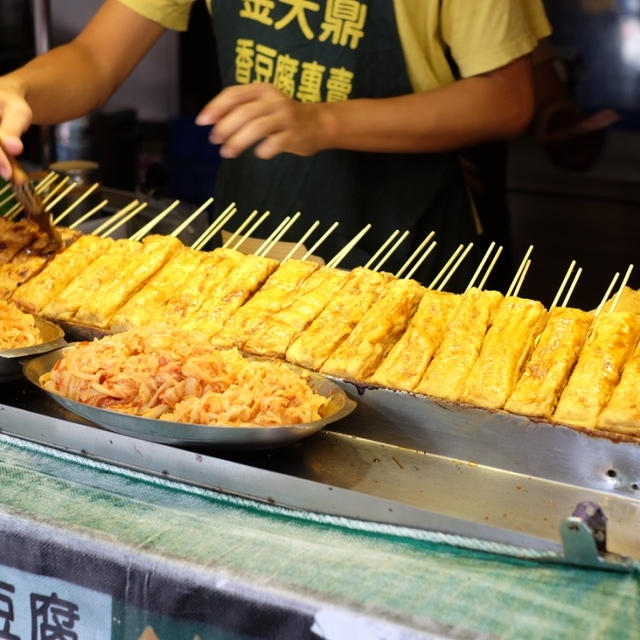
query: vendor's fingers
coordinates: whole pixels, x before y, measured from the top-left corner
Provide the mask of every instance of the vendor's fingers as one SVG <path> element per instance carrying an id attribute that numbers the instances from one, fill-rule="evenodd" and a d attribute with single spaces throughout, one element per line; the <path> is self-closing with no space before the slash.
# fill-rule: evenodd
<path id="1" fill-rule="evenodd" d="M 272 115 L 278 113 L 278 108 L 271 100 L 255 100 L 237 106 L 218 121 L 214 126 L 210 135 L 210 141 L 215 144 L 223 144 L 242 129 L 248 126 L 255 121 L 270 117 Z"/>
<path id="2" fill-rule="evenodd" d="M 22 142 L 17 138 L 17 144 L 15 139 L 10 137 L 1 137 L 2 145 L 0 145 L 0 175 L 3 179 L 8 180 L 10 179 L 12 171 L 12 167 L 8 157 L 7 157 L 6 153 L 10 153 L 12 155 L 18 155 L 22 150 Z"/>
<path id="3" fill-rule="evenodd" d="M 23 151 L 23 144 L 19 136 L 29 127 L 31 120 L 31 111 L 26 104 L 8 104 L 3 107 L 0 122 L 0 140 L 5 151 L 10 154 L 15 155 L 20 155 Z M 0 148 L 0 175 L 5 179 L 9 179 L 11 174 L 11 167 L 8 159 L 2 148 Z"/>
<path id="4" fill-rule="evenodd" d="M 220 156 L 227 158 L 231 158 L 236 157 L 249 148 L 269 136 L 281 130 L 277 123 L 277 119 L 271 115 L 266 116 L 255 118 L 247 122 L 228 137 L 224 141 L 220 149 Z"/>
<path id="5" fill-rule="evenodd" d="M 290 134 L 286 132 L 279 132 L 265 138 L 255 147 L 254 152 L 256 157 L 266 160 L 271 159 L 288 150 L 290 139 Z"/>
<path id="6" fill-rule="evenodd" d="M 241 104 L 261 99 L 262 97 L 277 94 L 282 95 L 273 86 L 259 83 L 254 83 L 247 85 L 239 85 L 228 87 L 223 90 L 200 111 L 195 121 L 197 125 L 212 125 L 216 123 L 227 114 L 232 111 Z"/>

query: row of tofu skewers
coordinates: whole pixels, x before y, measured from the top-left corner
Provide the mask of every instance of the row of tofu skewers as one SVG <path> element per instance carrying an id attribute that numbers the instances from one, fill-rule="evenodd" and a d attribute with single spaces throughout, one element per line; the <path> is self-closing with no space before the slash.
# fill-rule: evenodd
<path id="1" fill-rule="evenodd" d="M 529 261 L 523 263 L 507 295 L 471 285 L 461 295 L 442 291 L 445 278 L 426 287 L 411 279 L 366 266 L 344 272 L 336 267 L 340 256 L 325 266 L 308 260 L 288 258 L 280 262 L 259 253 L 248 255 L 227 247 L 205 252 L 185 246 L 174 236 L 148 235 L 142 239 L 115 240 L 95 234 L 75 237 L 68 248 L 48 261 L 41 270 L 4 293 L 22 309 L 58 321 L 74 322 L 112 332 L 156 324 L 171 325 L 204 333 L 213 344 L 263 356 L 281 358 L 304 367 L 364 385 L 374 385 L 585 428 L 640 435 L 640 407 L 636 401 L 640 369 L 640 315 L 601 305 L 597 314 L 555 304 L 547 311 L 539 301 L 517 297 L 516 280 L 521 284 Z M 0 270 L 20 256 L 19 251 Z"/>

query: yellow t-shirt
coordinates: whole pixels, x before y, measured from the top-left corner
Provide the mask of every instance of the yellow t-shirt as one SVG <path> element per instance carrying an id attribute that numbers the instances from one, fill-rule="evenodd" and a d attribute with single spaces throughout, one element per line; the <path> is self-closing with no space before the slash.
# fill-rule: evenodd
<path id="1" fill-rule="evenodd" d="M 533 50 L 539 40 L 549 35 L 551 31 L 541 0 L 394 0 L 397 21 L 409 77 L 414 91 L 420 92 L 449 84 L 455 80 L 445 54 L 448 48 L 463 78 L 476 75 L 501 67 Z M 186 30 L 193 0 L 118 0 L 123 4 L 169 29 Z M 207 0 L 210 9 L 214 0 Z"/>

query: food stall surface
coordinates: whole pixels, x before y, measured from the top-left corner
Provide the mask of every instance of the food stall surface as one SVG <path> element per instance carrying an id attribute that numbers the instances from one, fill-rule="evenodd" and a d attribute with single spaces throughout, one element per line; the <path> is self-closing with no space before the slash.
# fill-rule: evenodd
<path id="1" fill-rule="evenodd" d="M 3 385 L 1 403 L 0 557 L 4 602 L 11 601 L 16 613 L 9 629 L 19 637 L 26 637 L 38 611 L 33 604 L 39 597 L 66 603 L 70 623 L 101 638 L 210 638 L 214 637 L 369 638 L 586 637 L 637 638 L 640 634 L 638 564 L 630 563 L 624 571 L 601 571 L 538 561 L 558 546 L 557 525 L 579 501 L 597 498 L 609 517 L 609 548 L 634 551 L 636 528 L 616 527 L 616 520 L 637 519 L 635 501 L 618 494 L 517 474 L 444 459 L 421 452 L 423 463 L 403 457 L 408 451 L 380 443 L 377 451 L 365 449 L 363 440 L 347 432 L 358 429 L 358 410 L 348 419 L 343 433 L 326 429 L 295 446 L 267 452 L 191 451 L 131 438 L 85 425 L 59 408 L 39 390 L 19 381 Z M 459 518 L 474 504 L 470 522 Z"/>

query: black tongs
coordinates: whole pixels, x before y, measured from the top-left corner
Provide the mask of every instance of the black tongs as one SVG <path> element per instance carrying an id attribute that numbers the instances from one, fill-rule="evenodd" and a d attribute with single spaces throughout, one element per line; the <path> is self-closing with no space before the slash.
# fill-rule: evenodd
<path id="1" fill-rule="evenodd" d="M 35 222 L 38 226 L 50 239 L 48 248 L 55 250 L 62 246 L 62 240 L 59 233 L 52 223 L 51 216 L 46 210 L 43 202 L 40 196 L 34 189 L 31 181 L 27 174 L 13 156 L 6 151 L 4 146 L 0 141 L 0 147 L 7 157 L 12 169 L 10 180 L 13 187 L 17 200 L 23 207 L 27 217 Z"/>

